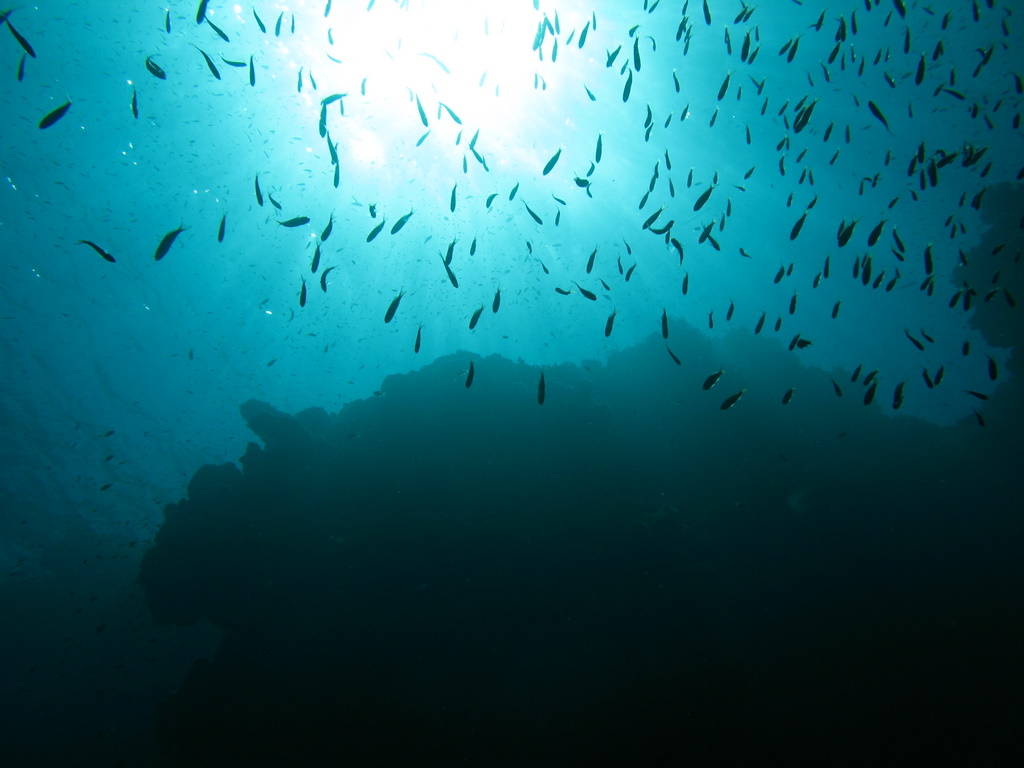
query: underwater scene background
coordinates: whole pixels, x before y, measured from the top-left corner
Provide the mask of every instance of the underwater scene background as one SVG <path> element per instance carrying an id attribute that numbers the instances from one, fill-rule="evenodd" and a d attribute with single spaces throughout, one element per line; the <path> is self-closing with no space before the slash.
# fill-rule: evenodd
<path id="1" fill-rule="evenodd" d="M 3 183 L 0 187 L 0 631 L 3 762 L 8 765 L 572 765 L 915 764 L 944 758 L 984 765 L 1017 764 L 1023 681 L 1020 323 L 1024 237 L 1021 14 L 1008 0 L 811 2 L 451 0 L 140 4 L 39 2 L 0 12 Z"/>

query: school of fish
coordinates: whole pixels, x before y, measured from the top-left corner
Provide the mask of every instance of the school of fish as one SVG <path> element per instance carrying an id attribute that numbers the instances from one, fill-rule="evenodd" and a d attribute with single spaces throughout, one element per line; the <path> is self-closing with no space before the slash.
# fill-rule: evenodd
<path id="1" fill-rule="evenodd" d="M 758 6 L 742 2 L 635 2 L 638 22 L 630 28 L 608 31 L 595 10 L 581 26 L 565 29 L 557 11 L 532 0 L 538 24 L 531 48 L 539 63 L 554 64 L 562 51 L 613 36 L 617 44 L 595 54 L 605 89 L 594 82 L 581 85 L 589 102 L 607 98 L 608 83 L 625 106 L 651 74 L 648 58 L 670 55 L 680 64 L 659 87 L 678 95 L 678 111 L 659 116 L 648 102 L 644 124 L 635 128 L 638 146 L 665 137 L 648 183 L 606 180 L 600 171 L 609 151 L 603 130 L 587 140 L 585 168 L 579 167 L 581 148 L 558 144 L 538 150 L 535 165 L 521 164 L 514 172 L 530 180 L 531 200 L 520 195 L 520 184 L 478 195 L 497 159 L 489 154 L 486 134 L 464 125 L 459 106 L 407 89 L 409 128 L 419 135 L 414 147 L 427 151 L 442 123 L 456 125 L 461 162 L 438 194 L 451 214 L 468 211 L 466 221 L 499 208 L 536 232 L 524 245 L 516 269 L 532 269 L 560 301 L 610 299 L 602 334 L 612 337 L 622 304 L 615 301 L 647 259 L 671 257 L 679 269 L 676 296 L 683 303 L 704 256 L 781 264 L 763 290 L 786 290 L 786 309 L 773 321 L 763 308 L 746 308 L 758 317 L 751 334 L 793 325 L 787 348 L 795 354 L 815 343 L 801 332 L 824 318 L 800 318 L 802 297 L 830 280 L 850 280 L 850 289 L 891 294 L 911 283 L 929 298 L 943 289 L 936 275 L 967 258 L 955 240 L 968 234 L 969 211 L 980 211 L 992 170 L 1006 164 L 981 141 L 952 136 L 944 147 L 918 142 L 912 153 L 889 152 L 858 164 L 862 173 L 855 190 L 818 189 L 809 146 L 824 143 L 832 153 L 830 167 L 856 148 L 858 133 L 896 137 L 892 103 L 901 104 L 900 126 L 906 126 L 936 103 L 969 113 L 981 136 L 1001 125 L 1020 134 L 1023 77 L 1012 69 L 1014 7 L 994 0 L 972 0 L 942 14 L 921 3 L 898 0 L 851 0 L 823 11 L 809 27 L 797 29 L 779 50 L 761 50 L 761 26 L 786 26 L 784 5 L 806 6 L 798 0 Z M 166 35 L 186 35 L 206 76 L 220 82 L 238 70 L 237 87 L 257 89 L 268 70 L 258 51 L 240 57 L 229 11 L 203 0 L 183 25 L 179 7 L 162 12 Z M 570 193 L 585 202 L 607 194 L 638 202 L 636 218 L 623 217 L 619 243 L 574 243 L 576 267 L 558 284 L 536 249 L 580 203 Z M 737 143 L 775 145 L 776 169 L 751 167 L 740 175 L 700 178 L 672 166 L 681 153 L 671 134 L 697 119 L 718 130 L 739 129 Z M 269 168 L 253 167 L 251 200 L 272 213 L 266 224 L 311 235 L 315 247 L 308 265 L 324 293 L 345 272 L 341 262 L 322 268 L 336 224 L 335 212 L 315 223 L 313 212 L 289 213 L 262 179 Z M 726 248 L 723 234 L 747 192 L 759 183 L 775 185 L 793 213 L 785 239 L 767 243 L 755 235 L 735 249 Z M 316 128 L 330 161 L 333 189 L 343 191 L 347 114 L 374 83 L 364 77 L 358 88 L 323 96 L 303 119 Z M 365 229 L 348 217 L 332 245 L 358 241 L 376 246 L 430 224 L 414 207 L 397 209 L 381 201 L 359 207 Z M 901 188 L 872 221 L 853 216 L 827 223 L 835 229 L 834 243 L 808 243 L 805 232 L 821 196 L 842 209 L 842 194 L 860 197 L 895 179 Z M 906 242 L 899 229 L 947 175 L 966 189 L 931 243 Z M 209 241 L 225 242 L 233 211 L 216 211 L 217 231 L 201 232 L 198 222 L 171 221 L 156 242 L 153 260 L 172 259 L 175 248 L 206 248 Z M 437 279 L 459 292 L 461 279 L 478 267 L 473 259 L 483 232 L 462 230 L 431 260 Z M 1001 36 L 977 51 L 974 73 L 958 71 L 950 62 L 958 29 L 997 14 Z M 913 388 L 907 379 L 885 381 L 883 371 L 864 363 L 851 377 L 865 406 L 871 405 L 880 387 L 890 408 L 900 409 Z M 969 312 L 974 302 L 1000 301 L 1015 309 L 1015 297 L 997 273 L 989 286 L 963 284 L 953 295 L 935 297 L 947 312 Z M 715 36 L 733 64 L 711 82 L 682 73 L 692 43 Z M 973 365 L 993 382 L 1000 380 L 999 363 L 989 354 L 979 361 L 966 339 L 960 347 L 962 360 L 923 370 L 923 387 L 936 390 L 952 365 Z M 807 80 L 804 92 L 783 103 L 769 103 L 765 82 L 780 65 Z M 862 120 L 829 117 L 826 90 L 840 74 L 867 83 L 843 95 Z M 199 77 L 195 69 L 155 53 L 140 57 L 139 66 L 159 81 Z M 720 403 L 720 410 L 731 410 L 758 381 L 735 381 L 722 369 L 699 372 L 706 393 L 722 380 L 730 393 Z M 270 25 L 251 7 L 259 35 L 281 37 L 301 31 L 303 16 L 282 10 Z M 16 73 L 20 82 L 37 50 L 14 24 L 19 10 L 0 11 L 0 20 L 22 52 Z M 685 366 L 685 354 L 670 348 L 670 315 L 683 314 L 682 305 L 652 310 L 650 332 L 660 332 L 673 365 Z M 877 48 L 860 28 L 868 17 L 885 28 L 902 27 L 902 49 Z M 76 100 L 70 94 L 64 102 L 31 118 L 49 136 L 64 126 Z M 476 300 L 463 313 L 448 307 L 449 320 L 485 332 L 487 304 Z M 406 286 L 397 284 L 381 315 L 387 325 L 409 312 Z M 926 328 L 903 328 L 908 353 L 925 351 L 937 341 Z M 735 322 L 736 302 L 728 298 L 707 313 L 707 328 Z M 799 51 L 810 37 L 835 42 L 826 60 L 806 61 Z M 761 122 L 738 124 L 728 105 L 742 100 L 756 102 Z M 126 112 L 138 121 L 149 80 L 135 79 Z M 319 90 L 313 66 L 301 66 L 294 75 L 297 93 Z M 78 241 L 110 265 L 125 258 L 83 234 Z M 328 61 L 344 69 L 346 59 L 329 30 L 323 43 Z M 978 93 L 971 84 L 998 67 L 999 92 Z M 491 314 L 522 297 L 492 285 Z M 421 314 L 407 343 L 418 354 L 429 326 Z M 424 51 L 418 55 L 442 77 L 450 73 L 443 56 Z M 468 360 L 464 387 L 487 374 L 479 360 Z M 300 311 L 311 301 L 304 276 L 296 287 Z M 914 99 L 889 100 L 885 90 L 916 89 Z M 548 384 L 539 372 L 537 403 L 545 404 Z M 551 202 L 535 200 L 536 190 L 549 181 Z M 823 320 L 842 322 L 840 298 Z M 982 404 L 989 396 L 971 389 L 958 394 Z M 799 393 L 791 386 L 777 396 L 787 406 Z M 548 85 L 540 73 L 533 76 L 535 90 Z M 832 378 L 834 395 L 844 397 L 843 387 Z M 221 26 L 212 20 L 214 10 L 225 14 Z M 328 20 L 334 10 L 327 0 L 322 15 Z M 555 182 L 559 173 L 567 174 L 568 187 Z M 284 201 L 290 190 L 275 190 Z M 1024 180 L 1024 165 L 1014 179 Z"/>

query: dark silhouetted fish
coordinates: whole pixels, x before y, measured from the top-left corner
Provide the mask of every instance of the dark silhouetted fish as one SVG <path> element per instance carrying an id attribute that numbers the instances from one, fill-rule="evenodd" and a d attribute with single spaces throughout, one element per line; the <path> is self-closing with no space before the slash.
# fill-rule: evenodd
<path id="1" fill-rule="evenodd" d="M 84 244 L 90 246 L 98 254 L 108 262 L 115 263 L 116 259 L 109 253 L 93 242 L 88 240 L 79 240 L 76 244 Z"/>
<path id="2" fill-rule="evenodd" d="M 725 369 L 720 369 L 718 372 L 714 373 L 707 377 L 703 384 L 703 389 L 706 391 L 710 390 L 718 381 L 723 374 Z"/>
<path id="3" fill-rule="evenodd" d="M 394 235 L 398 233 L 406 224 L 414 213 L 414 211 L 411 211 L 399 218 L 393 226 L 391 230 L 391 234 Z"/>
<path id="4" fill-rule="evenodd" d="M 159 261 L 165 256 L 179 235 L 188 228 L 181 226 L 180 227 L 167 233 L 162 239 L 157 248 L 154 255 L 154 260 Z"/>
<path id="5" fill-rule="evenodd" d="M 146 57 L 145 64 L 147 70 L 159 79 L 166 79 L 167 76 L 164 70 L 152 60 L 152 57 Z"/>
<path id="6" fill-rule="evenodd" d="M 746 389 L 741 389 L 740 391 L 730 396 L 723 401 L 720 407 L 723 411 L 729 409 L 736 404 L 746 391 Z"/>
<path id="7" fill-rule="evenodd" d="M 404 293 L 404 289 L 399 292 L 399 293 L 391 302 L 384 316 L 384 321 L 386 324 L 391 322 L 394 317 Z"/>
<path id="8" fill-rule="evenodd" d="M 327 276 L 335 267 L 333 266 L 326 269 L 321 273 L 320 284 L 323 292 L 326 293 L 327 291 Z"/>
<path id="9" fill-rule="evenodd" d="M 41 129 L 45 129 L 51 126 L 61 119 L 67 112 L 72 104 L 69 101 L 53 110 L 42 118 L 37 126 Z"/>

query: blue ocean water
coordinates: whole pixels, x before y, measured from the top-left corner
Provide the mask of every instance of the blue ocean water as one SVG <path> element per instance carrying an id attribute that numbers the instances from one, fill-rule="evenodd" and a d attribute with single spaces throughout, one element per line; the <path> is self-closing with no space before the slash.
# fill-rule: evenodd
<path id="1" fill-rule="evenodd" d="M 1024 158 L 1020 128 L 1024 62 L 1014 44 L 1020 13 L 1004 2 L 695 3 L 389 0 L 318 3 L 41 3 L 5 11 L 1 42 L 4 141 L 1 220 L 0 585 L 5 615 L 4 737 L 15 764 L 180 765 L 345 761 L 354 764 L 735 764 L 765 758 L 836 765 L 950 755 L 985 761 L 1012 753 L 1021 682 L 1019 357 Z"/>

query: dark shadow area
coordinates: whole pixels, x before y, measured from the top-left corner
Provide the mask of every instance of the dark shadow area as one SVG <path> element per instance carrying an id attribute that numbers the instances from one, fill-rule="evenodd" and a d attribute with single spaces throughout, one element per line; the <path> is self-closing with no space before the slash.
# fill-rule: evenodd
<path id="1" fill-rule="evenodd" d="M 291 417 L 252 400 L 241 411 L 264 445 L 249 444 L 240 466 L 203 467 L 190 482 L 188 498 L 167 508 L 165 523 L 143 563 L 140 581 L 158 623 L 209 621 L 226 632 L 214 659 L 199 664 L 159 712 L 159 738 L 167 765 L 740 765 L 783 759 L 786 764 L 845 765 L 916 763 L 945 756 L 980 764 L 1017 753 L 1022 676 L 1022 526 L 1018 510 L 1019 422 L 1000 418 L 1001 396 L 986 412 L 989 424 L 939 428 L 864 406 L 861 384 L 837 399 L 826 374 L 806 370 L 775 341 L 739 333 L 714 351 L 696 332 L 680 329 L 671 344 L 688 353 L 677 368 L 659 338 L 616 356 L 605 366 L 548 369 L 546 403 L 537 405 L 537 369 L 496 357 L 475 360 L 475 382 L 464 387 L 468 355 L 442 358 L 419 372 L 386 379 L 380 396 L 329 414 L 315 408 Z M 727 412 L 721 401 L 756 377 L 757 385 Z M 700 383 L 723 364 L 727 373 L 709 393 Z M 779 398 L 792 385 L 798 393 L 787 407 Z"/>

